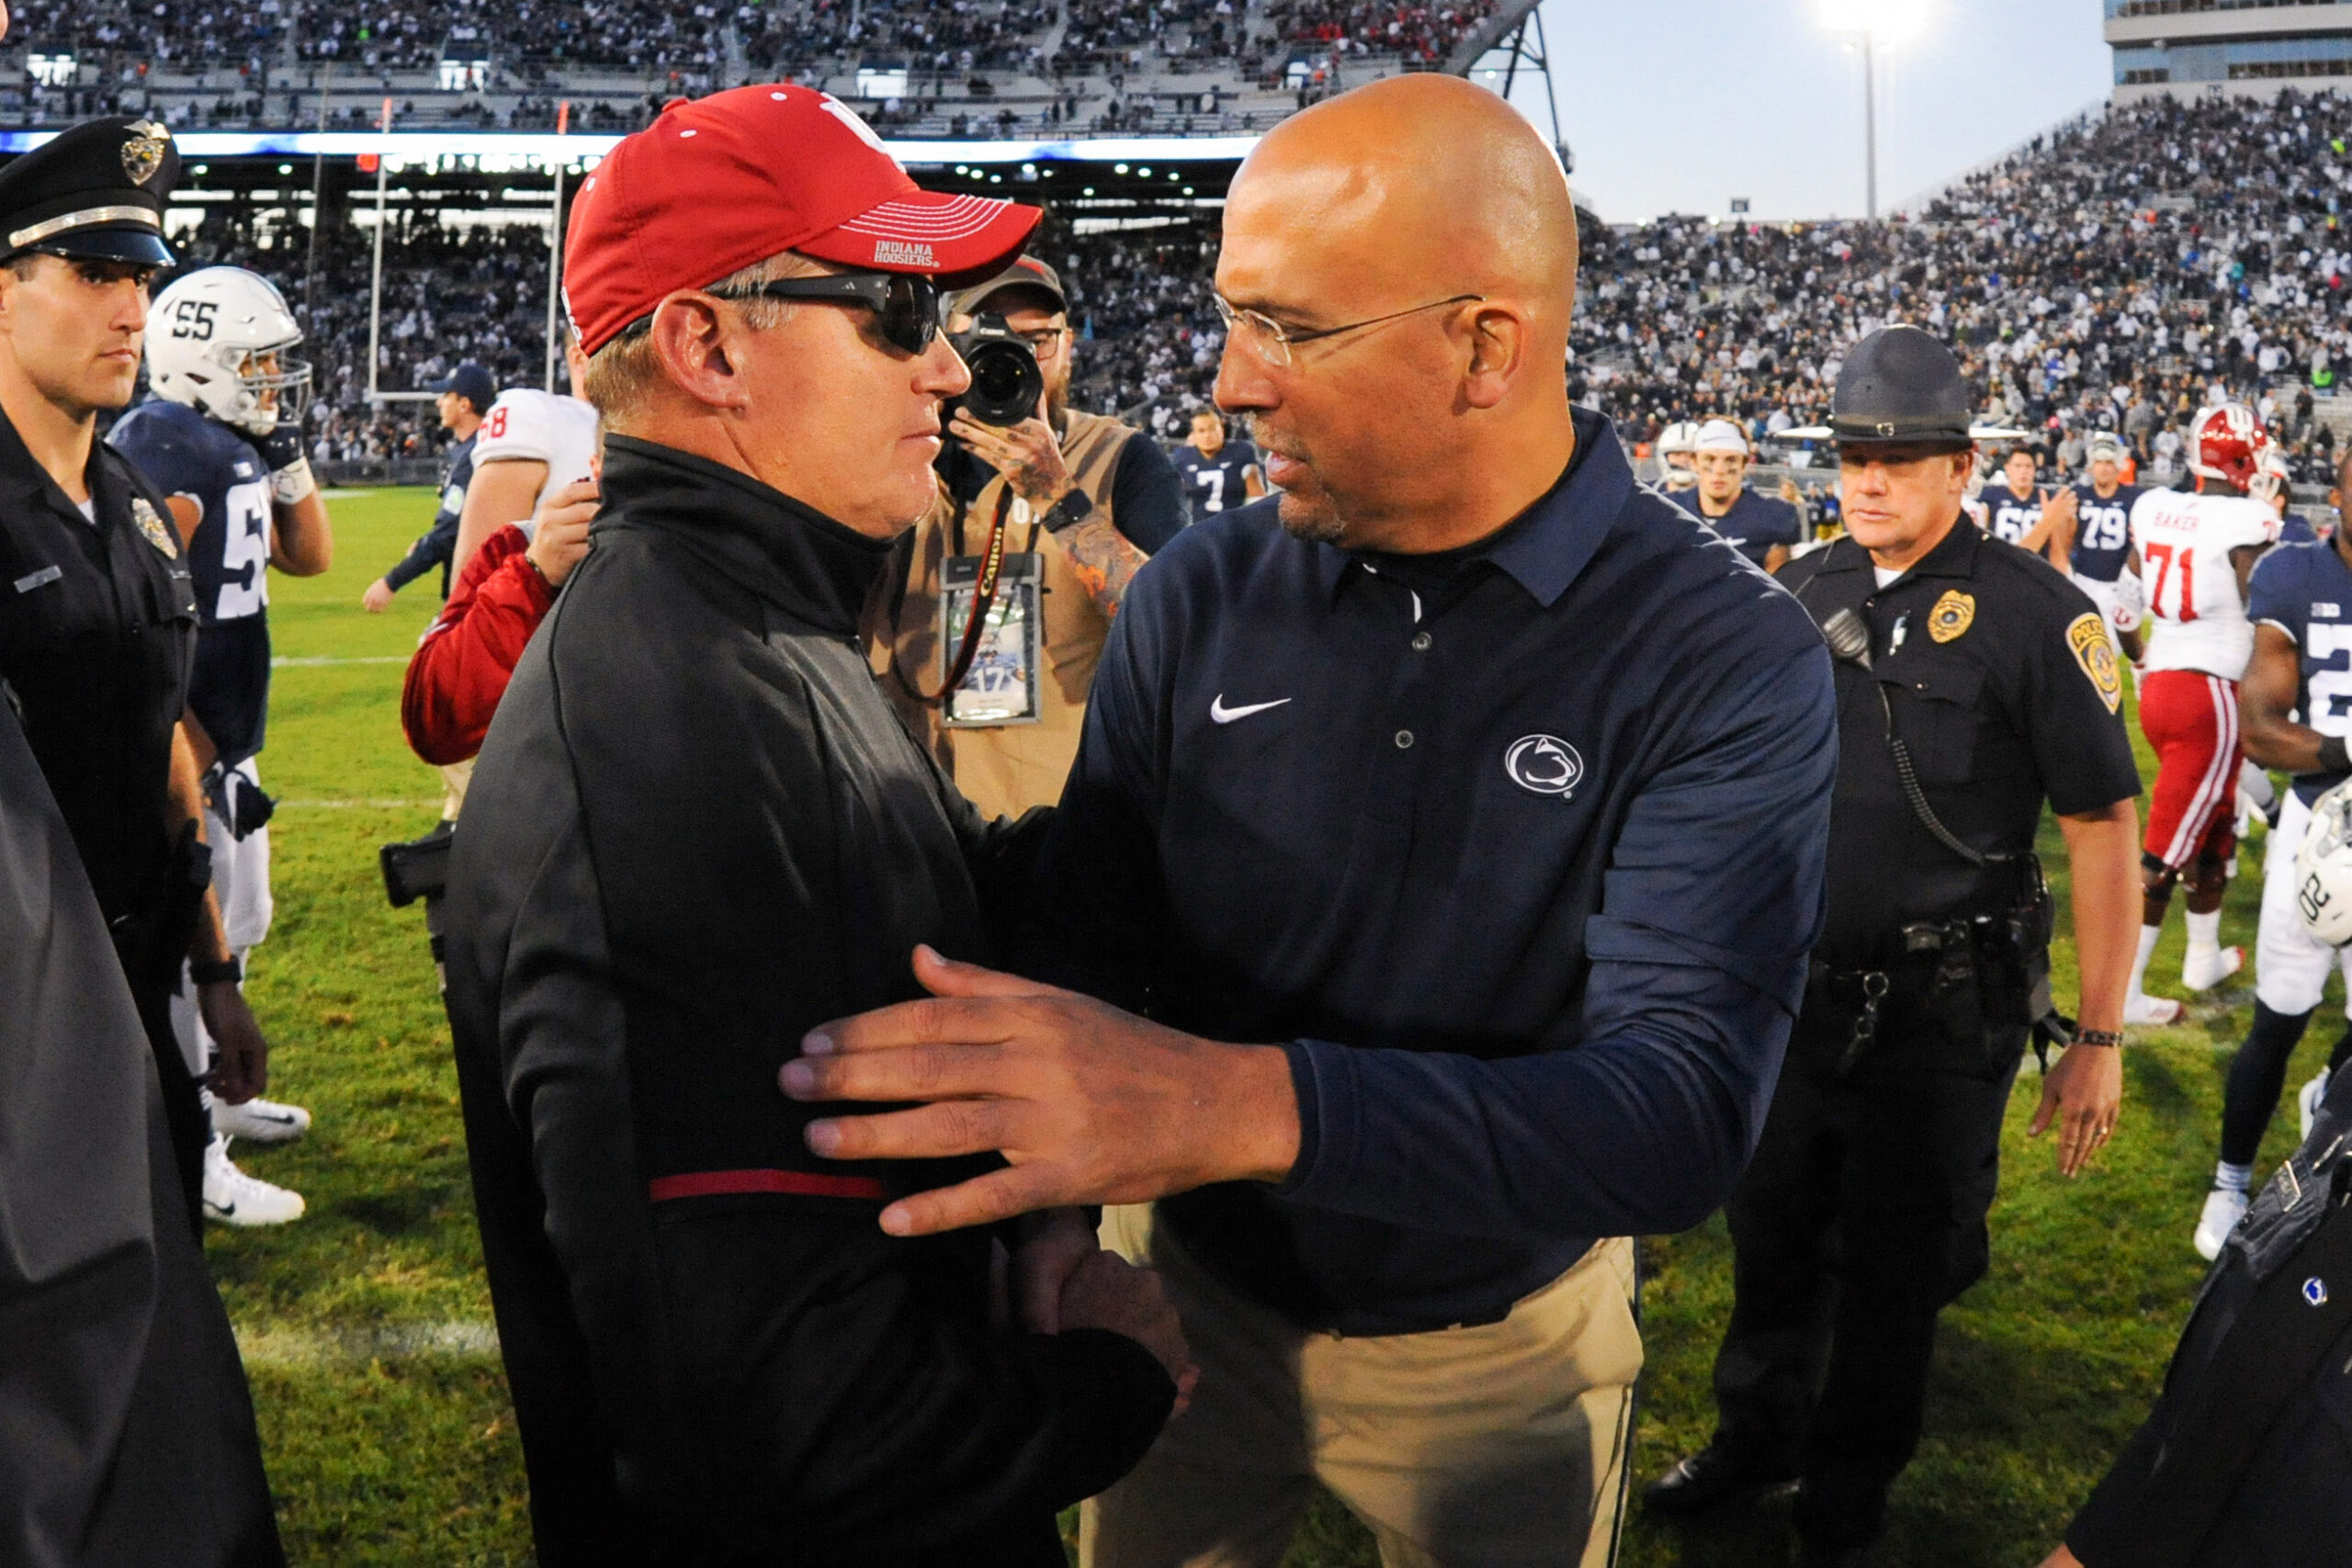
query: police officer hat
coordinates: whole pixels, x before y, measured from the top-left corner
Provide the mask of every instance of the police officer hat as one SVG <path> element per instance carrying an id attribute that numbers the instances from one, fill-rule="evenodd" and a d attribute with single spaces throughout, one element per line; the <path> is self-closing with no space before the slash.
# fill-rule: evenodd
<path id="1" fill-rule="evenodd" d="M 1835 386 L 1828 423 L 1834 439 L 1841 442 L 1946 446 L 1955 450 L 1971 446 L 1972 397 L 1957 359 L 1942 343 L 1916 326 L 1897 325 L 1880 329 L 1860 341 L 1846 357 Z"/>
<path id="2" fill-rule="evenodd" d="M 180 159 L 167 127 L 144 118 L 107 117 L 76 125 L 0 168 L 0 262 L 29 252 L 165 266 L 175 259 L 161 235 L 164 201 L 179 175 Z"/>

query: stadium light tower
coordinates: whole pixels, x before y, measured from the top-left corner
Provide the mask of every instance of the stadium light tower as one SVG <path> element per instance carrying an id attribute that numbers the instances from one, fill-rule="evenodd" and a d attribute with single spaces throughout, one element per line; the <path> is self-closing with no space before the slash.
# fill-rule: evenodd
<path id="1" fill-rule="evenodd" d="M 1824 26 L 1832 32 L 1853 39 L 1863 59 L 1865 102 L 1866 214 L 1871 220 L 1878 218 L 1875 88 L 1875 57 L 1878 47 L 1904 41 L 1920 30 L 1926 20 L 1927 0 L 1821 0 L 1820 12 Z"/>

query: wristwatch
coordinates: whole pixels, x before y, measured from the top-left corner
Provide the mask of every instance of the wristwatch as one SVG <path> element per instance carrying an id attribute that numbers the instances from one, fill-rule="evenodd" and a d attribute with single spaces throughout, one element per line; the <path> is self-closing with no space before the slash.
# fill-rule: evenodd
<path id="1" fill-rule="evenodd" d="M 2121 1047 L 2125 1043 L 2125 1037 L 2121 1031 L 2106 1031 L 2078 1028 L 2074 1034 L 2073 1043 L 2078 1044 L 2109 1047 Z"/>
<path id="2" fill-rule="evenodd" d="M 1072 486 L 1044 515 L 1040 522 L 1048 532 L 1057 534 L 1080 522 L 1090 515 L 1093 508 L 1091 499 L 1083 491 Z"/>
<path id="3" fill-rule="evenodd" d="M 198 986 L 221 983 L 237 984 L 243 982 L 242 964 L 233 953 L 227 958 L 216 961 L 190 961 L 189 969 L 191 980 Z"/>

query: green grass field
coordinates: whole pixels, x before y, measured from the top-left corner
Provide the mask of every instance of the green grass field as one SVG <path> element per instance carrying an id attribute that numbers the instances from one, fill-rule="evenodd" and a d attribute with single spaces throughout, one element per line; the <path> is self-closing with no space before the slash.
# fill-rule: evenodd
<path id="1" fill-rule="evenodd" d="M 435 607 L 430 581 L 414 585 L 380 618 L 361 612 L 358 596 L 429 519 L 429 491 L 389 491 L 334 499 L 337 566 L 322 578 L 274 583 L 277 671 L 264 780 L 282 803 L 273 829 L 277 923 L 252 964 L 251 997 L 274 1045 L 271 1095 L 311 1107 L 315 1129 L 288 1148 L 237 1150 L 245 1168 L 303 1192 L 309 1215 L 280 1230 L 209 1232 L 209 1253 L 245 1351 L 281 1522 L 295 1562 L 309 1565 L 522 1563 L 531 1559 L 520 1457 L 498 1363 L 472 1224 L 454 1074 L 418 909 L 389 909 L 376 869 L 376 845 L 424 831 L 437 816 L 438 776 L 406 751 L 396 719 L 402 661 Z M 2040 1081 L 2021 1079 L 2010 1120 L 1991 1276 L 1944 1317 L 1926 1445 L 1897 1489 L 1880 1562 L 1937 1568 L 2008 1568 L 2039 1562 L 2077 1502 L 2146 1409 L 2201 1269 L 2188 1243 L 2215 1154 L 2222 1078 L 2251 1005 L 2251 986 L 2237 985 L 2130 1051 L 2126 1117 L 2116 1142 L 2085 1179 L 2061 1181 L 2050 1146 L 2023 1139 Z M 1712 1430 L 1707 1371 L 1729 1303 L 1729 1246 L 1720 1218 L 1688 1235 L 1646 1242 L 1648 1371 L 1642 1392 L 1636 1479 L 1650 1479 Z M 1689 1531 L 1630 1525 L 1627 1564 L 1734 1568 L 1785 1562 L 1785 1517 L 1765 1509 Z M 1291 1556 L 1297 1568 L 1374 1563 L 1367 1537 L 1329 1506 L 1314 1514 Z M 2228 902 L 2223 940 L 2253 944 L 2259 837 Z M 2336 1035 L 2327 1007 L 2293 1067 L 2290 1086 L 2314 1071 Z M 2177 918 L 2154 965 L 2154 989 L 2175 992 L 2182 939 Z M 2291 1144 L 2291 1104 L 2265 1147 L 2266 1165 Z M 2072 996 L 2072 950 L 2061 941 L 2058 995 Z M 2064 897 L 2063 856 L 2052 830 L 2044 848 Z"/>

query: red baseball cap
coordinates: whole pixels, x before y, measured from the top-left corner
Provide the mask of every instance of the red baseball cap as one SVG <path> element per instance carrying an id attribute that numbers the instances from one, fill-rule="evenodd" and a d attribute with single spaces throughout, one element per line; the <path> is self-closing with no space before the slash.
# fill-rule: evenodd
<path id="1" fill-rule="evenodd" d="M 785 250 L 858 268 L 963 278 L 986 276 L 1016 254 L 1043 215 L 1037 208 L 971 195 L 926 192 L 914 183 L 857 114 L 828 94 L 795 85 L 754 85 L 671 104 L 650 128 L 622 140 L 584 181 L 569 218 L 563 297 L 581 348 L 593 354 L 675 289 L 701 288 Z"/>

